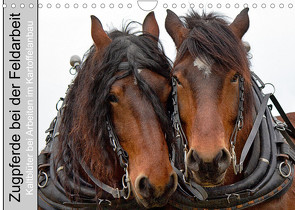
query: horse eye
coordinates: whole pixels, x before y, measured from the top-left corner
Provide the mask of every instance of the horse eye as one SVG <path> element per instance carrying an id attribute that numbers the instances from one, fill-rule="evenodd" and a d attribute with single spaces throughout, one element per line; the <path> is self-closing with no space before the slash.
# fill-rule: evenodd
<path id="1" fill-rule="evenodd" d="M 111 94 L 110 94 L 108 98 L 109 101 L 115 103 L 119 102 L 118 101 L 118 99 L 115 95 Z"/>
<path id="2" fill-rule="evenodd" d="M 237 74 L 235 74 L 231 80 L 232 83 L 234 83 L 238 81 L 239 75 Z"/>

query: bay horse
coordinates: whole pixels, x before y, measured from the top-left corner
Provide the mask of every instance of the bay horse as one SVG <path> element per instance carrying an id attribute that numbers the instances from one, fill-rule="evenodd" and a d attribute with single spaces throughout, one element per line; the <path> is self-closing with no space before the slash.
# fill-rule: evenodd
<path id="1" fill-rule="evenodd" d="M 257 209 L 294 209 L 295 187 L 293 182 L 293 159 L 292 154 L 285 154 L 282 148 L 286 146 L 287 150 L 291 151 L 292 140 L 286 143 L 279 131 L 280 122 L 272 116 L 267 105 L 268 98 L 274 99 L 273 95 L 261 93 L 264 83 L 249 69 L 249 62 L 246 50 L 243 45 L 242 38 L 249 28 L 248 8 L 245 8 L 229 25 L 222 17 L 213 13 L 200 15 L 194 11 L 184 17 L 184 22 L 172 10 L 167 10 L 165 25 L 167 31 L 172 38 L 177 48 L 177 53 L 172 72 L 173 76 L 172 82 L 174 99 L 173 104 L 175 108 L 172 116 L 176 134 L 180 139 L 180 148 L 178 152 L 183 161 L 175 160 L 176 170 L 181 167 L 179 183 L 183 183 L 175 195 L 170 200 L 170 205 L 183 209 L 240 209 L 244 208 Z M 193 187 L 197 191 L 194 195 L 193 190 L 185 190 Z M 273 198 L 268 202 L 261 202 Z M 288 115 L 294 117 L 294 113 Z M 182 149 L 184 154 L 179 153 Z M 194 197 L 200 199 L 196 201 Z"/>
<path id="2" fill-rule="evenodd" d="M 90 49 L 83 62 L 78 68 L 77 76 L 69 87 L 61 109 L 49 129 L 49 135 L 46 148 L 42 151 L 39 157 L 39 205 L 45 209 L 100 208 L 122 209 L 147 208 L 156 207 L 165 205 L 177 186 L 177 177 L 171 166 L 168 150 L 172 140 L 172 128 L 166 112 L 166 104 L 171 91 L 170 80 L 171 65 L 158 41 L 159 35 L 159 28 L 153 12 L 146 16 L 142 26 L 142 35 L 130 33 L 130 23 L 123 31 L 115 30 L 108 33 L 104 31 L 100 21 L 95 16 L 91 16 L 91 34 L 94 44 Z"/>

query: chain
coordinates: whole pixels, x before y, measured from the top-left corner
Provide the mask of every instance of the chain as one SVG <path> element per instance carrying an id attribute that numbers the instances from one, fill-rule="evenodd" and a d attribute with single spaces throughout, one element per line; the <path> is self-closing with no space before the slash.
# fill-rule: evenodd
<path id="1" fill-rule="evenodd" d="M 230 139 L 230 144 L 231 146 L 230 151 L 232 159 L 233 167 L 235 175 L 242 172 L 243 169 L 241 165 L 237 164 L 237 159 L 235 151 L 235 147 L 237 135 L 238 131 L 239 131 L 243 128 L 244 124 L 243 114 L 244 108 L 244 99 L 245 101 L 244 94 L 244 78 L 241 76 L 239 76 L 239 103 L 237 119 Z"/>
<path id="2" fill-rule="evenodd" d="M 128 164 L 126 164 L 126 167 L 124 169 L 125 173 L 122 177 L 122 181 L 123 189 L 124 189 L 126 193 L 127 194 L 122 197 L 127 200 L 130 196 L 131 192 L 131 184 L 128 171 Z"/>
<path id="3" fill-rule="evenodd" d="M 125 191 L 125 195 L 123 195 L 124 200 L 125 199 L 127 199 L 130 197 L 131 191 L 131 187 L 129 175 L 128 170 L 128 155 L 126 151 L 122 148 L 114 132 L 110 122 L 108 117 L 106 121 L 106 122 L 109 135 L 110 143 L 113 148 L 113 151 L 116 152 L 117 155 L 119 159 L 120 165 L 124 170 L 125 174 L 122 176 L 122 180 L 123 190 Z M 118 187 L 117 190 L 119 191 Z"/>

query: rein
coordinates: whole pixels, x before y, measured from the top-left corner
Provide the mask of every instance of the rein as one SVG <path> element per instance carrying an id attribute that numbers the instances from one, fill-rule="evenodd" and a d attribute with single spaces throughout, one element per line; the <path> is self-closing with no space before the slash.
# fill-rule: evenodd
<path id="1" fill-rule="evenodd" d="M 63 173 L 63 166 L 58 165 L 56 171 L 53 170 L 55 169 L 54 162 L 54 157 L 57 150 L 56 145 L 58 141 L 59 127 L 61 121 L 62 111 L 65 106 L 63 103 L 58 111 L 57 117 L 55 117 L 47 131 L 49 133 L 46 139 L 46 147 L 41 153 L 38 158 L 38 193 L 39 205 L 45 209 L 56 208 L 62 209 L 83 208 L 93 208 L 99 206 L 106 208 L 118 208 L 118 207 L 126 209 L 133 208 L 140 208 L 134 198 L 132 201 L 123 201 L 129 199 L 131 192 L 131 186 L 128 171 L 128 153 L 123 149 L 115 132 L 108 115 L 106 121 L 110 144 L 119 159 L 120 165 L 124 170 L 125 173 L 122 177 L 122 189 L 114 188 L 95 178 L 91 171 L 83 160 L 78 160 L 84 171 L 95 185 L 95 187 L 80 177 L 81 185 L 79 189 L 79 195 L 81 202 L 72 201 L 77 195 L 69 193 L 62 187 L 57 178 L 58 177 L 61 182 L 67 180 L 73 190 L 76 187 L 74 181 Z M 100 188 L 107 193 L 106 198 L 97 198 L 97 193 L 96 188 Z M 118 70 L 128 70 L 130 67 L 128 62 L 121 62 L 118 67 Z M 73 67 L 77 71 L 79 66 L 78 64 Z M 110 195 L 116 200 L 109 200 Z M 59 101 L 65 101 L 62 97 Z M 71 199 L 66 196 L 70 195 Z M 124 197 L 124 200 L 119 199 Z"/>
<path id="2" fill-rule="evenodd" d="M 271 94 L 263 94 L 261 90 L 264 84 L 253 72 L 252 78 L 255 107 L 257 114 L 252 129 L 244 146 L 241 155 L 239 164 L 236 163 L 236 158 L 234 148 L 236 141 L 237 132 L 243 128 L 244 79 L 239 75 L 239 102 L 238 115 L 233 132 L 230 139 L 231 145 L 231 152 L 235 173 L 240 173 L 244 170 L 244 179 L 231 185 L 208 188 L 204 188 L 187 179 L 187 167 L 184 158 L 181 163 L 177 162 L 176 151 L 174 151 L 173 165 L 184 165 L 184 169 L 179 170 L 174 166 L 178 172 L 179 180 L 179 184 L 176 192 L 169 201 L 171 205 L 181 209 L 204 208 L 209 208 L 220 209 L 232 207 L 233 208 L 245 208 L 255 205 L 273 197 L 278 197 L 287 191 L 292 183 L 294 170 L 293 165 L 295 162 L 295 146 L 287 133 L 294 129 L 291 123 L 287 126 L 273 117 L 267 104 L 268 100 L 271 99 L 277 108 L 279 102 L 275 103 L 275 97 Z M 177 100 L 177 90 L 176 79 L 172 77 L 172 98 L 174 110 L 172 114 L 172 120 L 178 148 L 180 152 L 180 157 L 186 157 L 188 142 L 182 129 L 179 114 Z M 247 156 L 249 156 L 249 162 L 244 168 L 243 164 Z M 251 150 L 251 156 L 248 155 Z M 258 82 L 263 85 L 259 86 Z M 282 111 L 279 113 L 283 116 Z"/>

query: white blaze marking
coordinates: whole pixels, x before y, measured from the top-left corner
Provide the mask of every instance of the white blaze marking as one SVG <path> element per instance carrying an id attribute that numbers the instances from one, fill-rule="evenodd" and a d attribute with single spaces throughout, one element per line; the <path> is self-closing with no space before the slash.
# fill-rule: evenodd
<path id="1" fill-rule="evenodd" d="M 205 63 L 201 60 L 198 58 L 196 58 L 193 64 L 195 65 L 193 66 L 197 66 L 200 71 L 203 71 L 205 77 L 209 76 L 211 73 L 211 65 L 209 65 Z"/>

